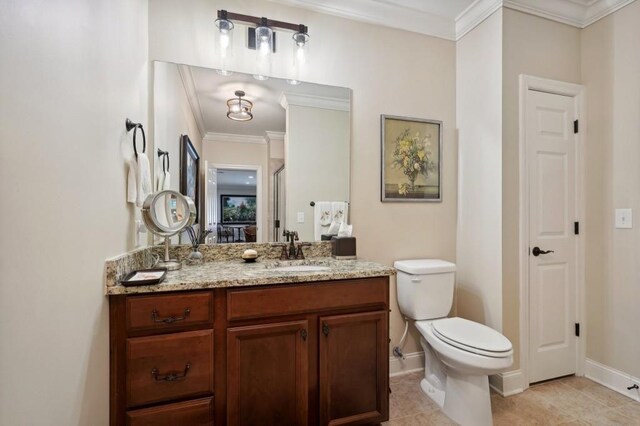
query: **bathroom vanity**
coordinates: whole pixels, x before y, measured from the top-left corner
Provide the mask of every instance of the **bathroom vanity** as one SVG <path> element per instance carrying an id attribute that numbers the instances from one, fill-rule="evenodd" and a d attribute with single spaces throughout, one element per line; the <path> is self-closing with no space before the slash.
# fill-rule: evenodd
<path id="1" fill-rule="evenodd" d="M 106 286 L 110 304 L 111 407 L 111 425 L 261 425 L 280 425 L 377 424 L 388 419 L 389 275 L 393 275 L 393 268 L 369 262 L 324 260 L 321 267 L 296 268 L 269 261 L 248 265 L 237 261 L 213 262 L 169 273 L 167 280 L 158 286 L 138 287 Z"/>

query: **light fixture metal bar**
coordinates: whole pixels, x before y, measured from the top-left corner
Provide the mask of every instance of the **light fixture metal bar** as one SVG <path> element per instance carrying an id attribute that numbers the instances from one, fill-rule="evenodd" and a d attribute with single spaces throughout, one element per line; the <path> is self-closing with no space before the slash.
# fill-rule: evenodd
<path id="1" fill-rule="evenodd" d="M 225 11 L 227 10 L 218 10 L 217 13 L 218 19 L 225 19 L 233 21 L 239 21 L 259 26 L 264 25 L 265 21 L 267 26 L 273 28 L 278 28 L 298 32 L 307 33 L 308 29 L 307 26 L 300 24 L 295 24 L 282 21 L 273 20 L 262 17 L 258 17 L 236 13 Z"/>

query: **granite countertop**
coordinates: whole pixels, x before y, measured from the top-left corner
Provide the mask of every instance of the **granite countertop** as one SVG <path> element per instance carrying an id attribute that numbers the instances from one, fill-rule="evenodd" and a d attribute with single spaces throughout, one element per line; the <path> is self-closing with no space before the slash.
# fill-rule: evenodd
<path id="1" fill-rule="evenodd" d="M 126 287 L 119 284 L 106 286 L 106 295 L 135 294 L 204 289 L 265 285 L 325 281 L 395 275 L 394 268 L 378 263 L 361 260 L 338 260 L 328 257 L 320 257 L 303 260 L 289 261 L 267 260 L 248 263 L 238 260 L 206 262 L 200 265 L 192 266 L 184 265 L 182 269 L 177 271 L 169 271 L 166 278 L 161 284 L 148 286 Z M 299 265 L 320 266 L 327 268 L 319 271 L 283 271 L 278 267 Z"/>

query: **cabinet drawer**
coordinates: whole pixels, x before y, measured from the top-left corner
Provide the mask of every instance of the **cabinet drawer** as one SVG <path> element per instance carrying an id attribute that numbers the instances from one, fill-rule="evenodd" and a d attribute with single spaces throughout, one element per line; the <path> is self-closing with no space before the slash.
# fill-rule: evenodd
<path id="1" fill-rule="evenodd" d="M 386 305 L 388 294 L 387 283 L 388 278 L 378 278 L 347 280 L 315 284 L 272 286 L 258 289 L 242 290 L 228 290 L 227 295 L 227 320 L 239 320 L 284 315 L 371 305 Z"/>
<path id="2" fill-rule="evenodd" d="M 213 330 L 204 330 L 148 337 L 132 338 L 127 339 L 126 348 L 126 363 L 127 406 L 129 407 L 181 398 L 204 395 L 213 393 Z"/>
<path id="3" fill-rule="evenodd" d="M 161 295 L 156 295 L 129 297 L 126 303 L 127 327 L 128 331 L 164 329 L 169 329 L 187 325 L 205 325 L 213 322 L 214 309 L 212 292 L 197 292 L 192 293 Z"/>
<path id="4" fill-rule="evenodd" d="M 142 409 L 127 412 L 127 425 L 132 426 L 158 426 L 175 425 L 206 426 L 213 425 L 213 398 L 206 398 L 196 400 L 164 405 L 156 407 Z"/>

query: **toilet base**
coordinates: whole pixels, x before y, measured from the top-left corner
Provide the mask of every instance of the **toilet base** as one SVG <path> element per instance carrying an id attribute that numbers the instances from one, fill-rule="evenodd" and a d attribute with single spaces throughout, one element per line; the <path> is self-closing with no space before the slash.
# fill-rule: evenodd
<path id="1" fill-rule="evenodd" d="M 461 375 L 449 370 L 446 382 L 446 389 L 444 401 L 442 408 L 445 414 L 454 421 L 463 426 L 489 426 L 493 425 L 492 416 L 488 376 L 484 375 Z"/>
<path id="2" fill-rule="evenodd" d="M 430 383 L 424 377 L 420 383 L 421 388 L 424 393 L 428 396 L 441 408 L 443 407 L 445 400 L 445 391 L 438 389 Z"/>

